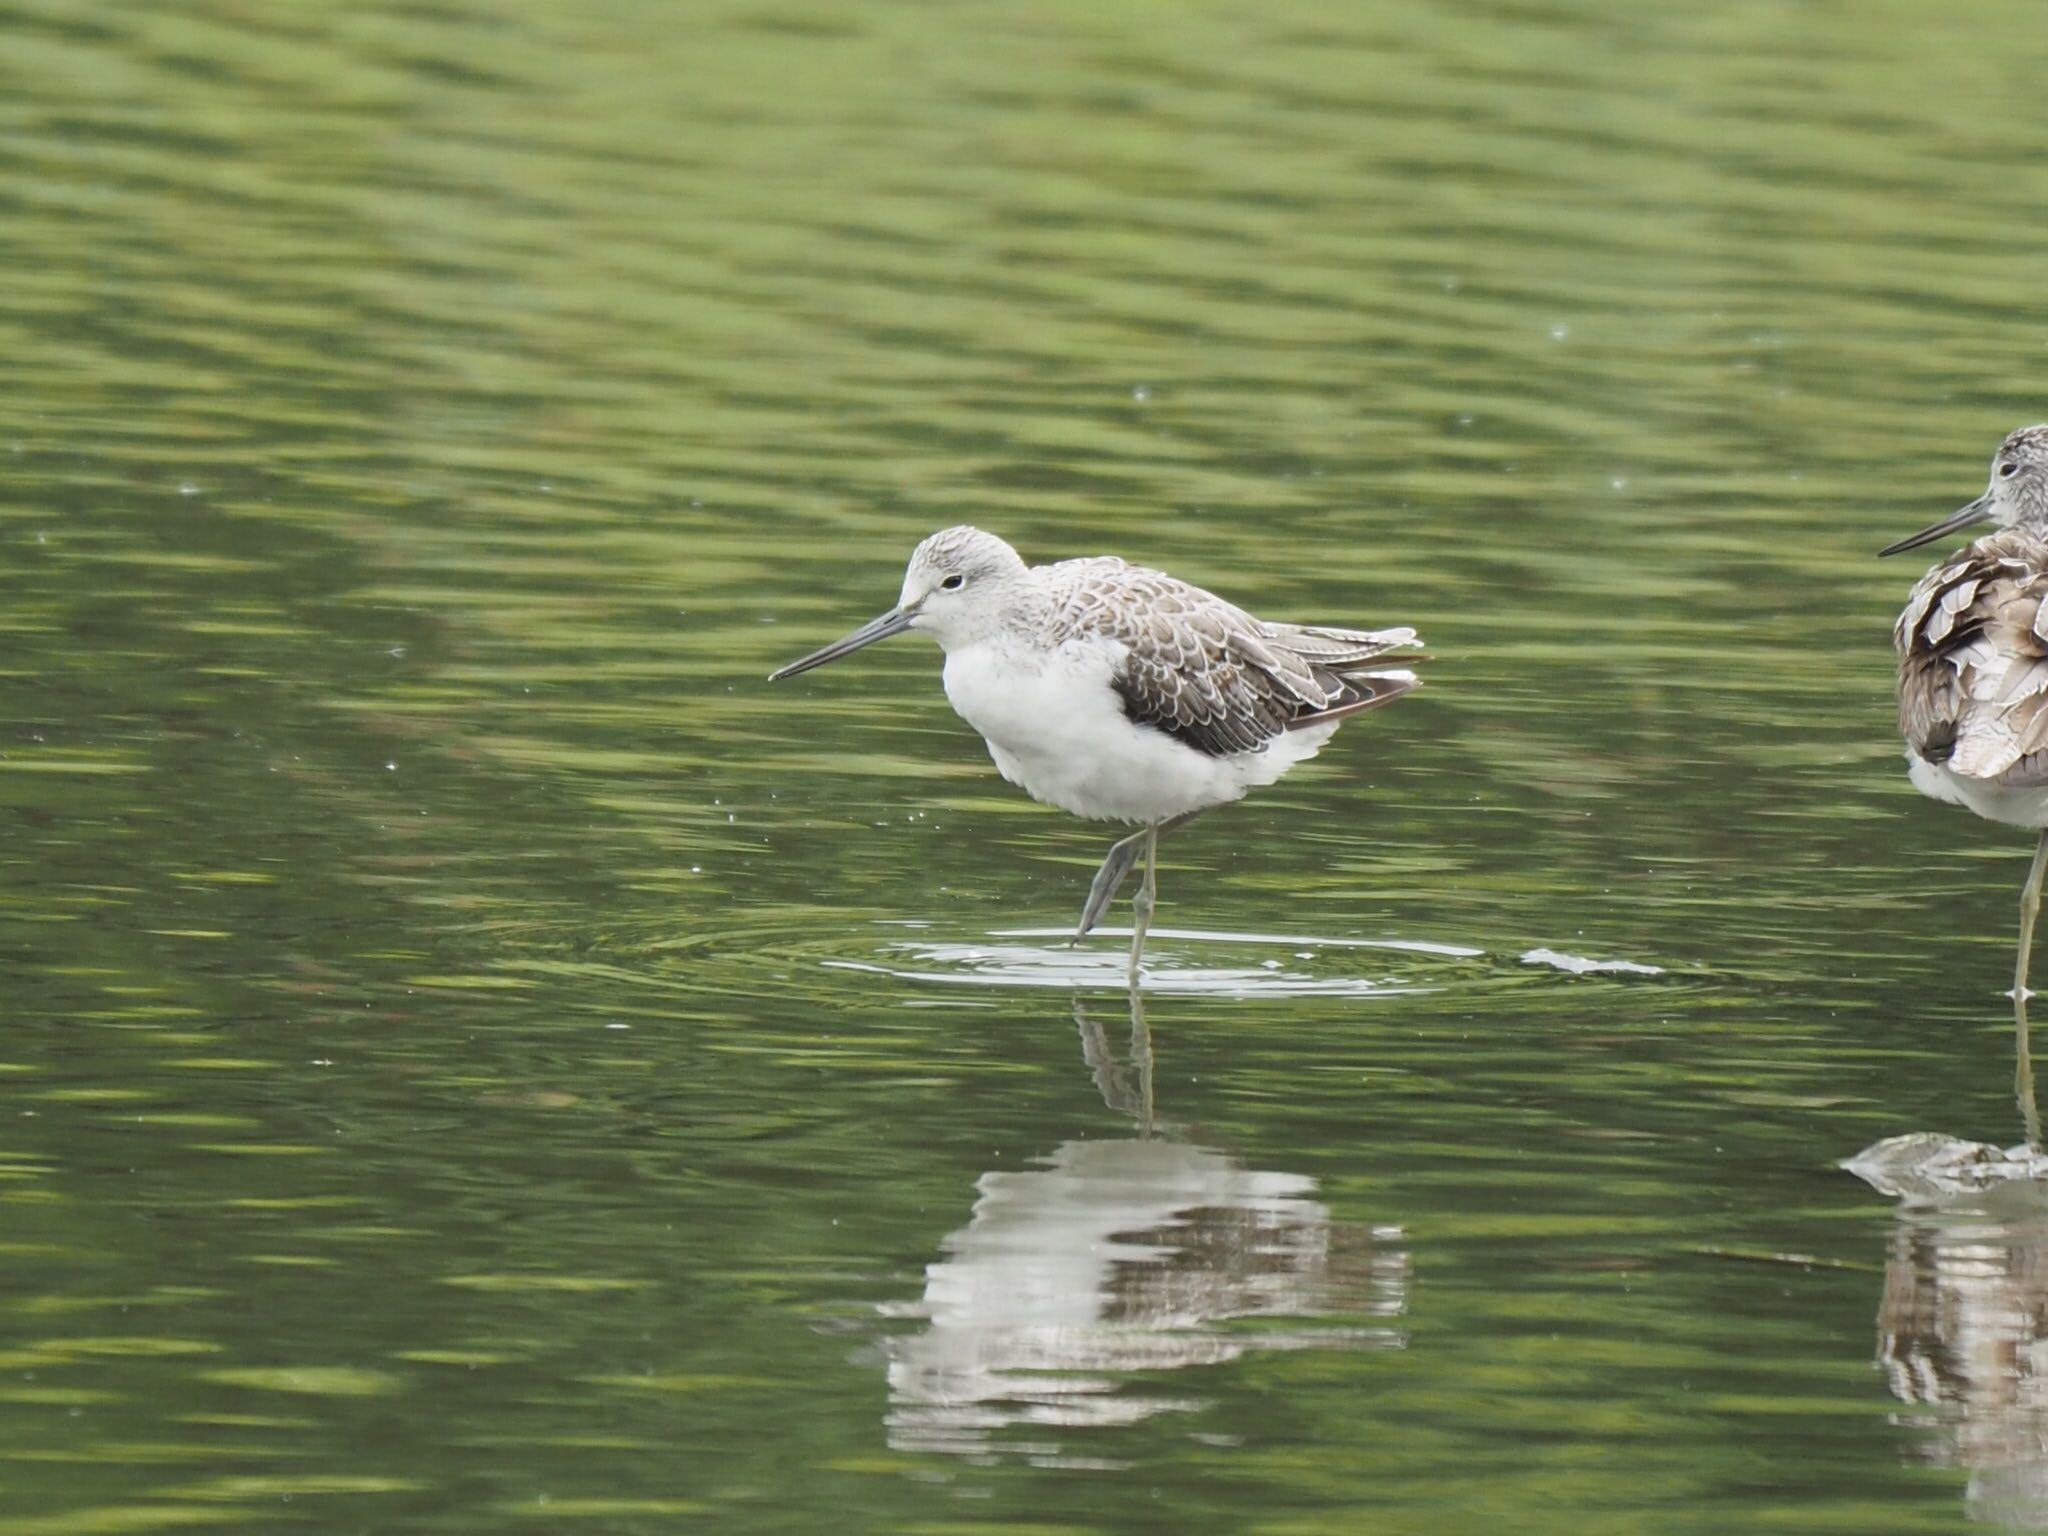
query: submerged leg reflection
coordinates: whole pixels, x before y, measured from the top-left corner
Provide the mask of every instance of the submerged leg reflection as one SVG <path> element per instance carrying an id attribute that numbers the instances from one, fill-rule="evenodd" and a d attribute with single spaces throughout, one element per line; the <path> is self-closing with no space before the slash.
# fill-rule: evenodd
<path id="1" fill-rule="evenodd" d="M 2021 1114 L 2028 1148 L 2037 1149 L 2041 1147 L 2041 1129 L 2031 1062 L 2027 1008 L 2027 993 L 2020 989 L 2014 995 L 2015 1029 L 2015 1092 Z"/>
<path id="2" fill-rule="evenodd" d="M 1159 826 L 1147 828 L 1145 835 L 1145 874 L 1138 893 L 1133 899 L 1133 936 L 1127 972 L 1127 984 L 1135 994 L 1142 981 L 1141 964 L 1146 938 L 1156 902 L 1157 880 L 1157 845 Z"/>
<path id="3" fill-rule="evenodd" d="M 2029 1147 L 2039 1147 L 2041 1140 L 2040 1122 L 2033 1081 L 2027 1010 L 2031 947 L 2040 906 L 2044 871 L 2048 871 L 2048 829 L 2043 830 L 2022 891 L 2020 907 L 2020 926 L 2013 993 L 2015 1021 L 2015 1089 Z"/>
<path id="4" fill-rule="evenodd" d="M 1140 1118 L 1143 1132 L 1149 1137 L 1153 1128 L 1153 1062 L 1152 1043 L 1141 994 L 1138 989 L 1132 988 L 1128 993 L 1131 1024 L 1130 1049 L 1132 1059 L 1137 1068 L 1142 1099 Z"/>
<path id="5" fill-rule="evenodd" d="M 1149 1138 L 1154 1131 L 1153 1060 L 1150 1035 L 1139 994 L 1133 990 L 1129 995 L 1131 1029 L 1129 1051 L 1130 1071 L 1126 1071 L 1109 1046 L 1103 1030 L 1079 997 L 1074 1000 L 1074 1017 L 1080 1034 L 1084 1059 L 1108 1108 L 1136 1118 L 1142 1135 Z"/>

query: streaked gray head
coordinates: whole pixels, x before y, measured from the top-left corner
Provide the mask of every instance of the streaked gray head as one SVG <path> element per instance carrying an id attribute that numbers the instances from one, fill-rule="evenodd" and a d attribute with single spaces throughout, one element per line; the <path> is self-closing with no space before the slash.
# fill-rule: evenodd
<path id="1" fill-rule="evenodd" d="M 1988 488 L 1983 499 L 1988 503 L 1987 515 L 2003 527 L 2023 522 L 2048 523 L 2048 423 L 2019 428 L 2007 436 L 1992 459 Z"/>
<path id="2" fill-rule="evenodd" d="M 1018 553 L 1001 538 L 971 526 L 959 525 L 931 534 L 915 548 L 908 563 L 899 601 L 900 608 L 921 607 L 921 620 L 915 627 L 936 628 L 924 618 L 941 618 L 972 606 L 976 611 L 988 606 L 987 593 L 1001 583 L 1022 575 L 1028 569 Z"/>
<path id="3" fill-rule="evenodd" d="M 1885 548 L 1879 554 L 1887 555 L 1919 546 L 1982 521 L 1993 521 L 2003 528 L 2025 523 L 2048 531 L 2048 423 L 2018 428 L 2005 438 L 1992 458 L 1987 489 L 1982 495 L 1936 523 Z"/>
<path id="4" fill-rule="evenodd" d="M 1005 589 L 1028 573 L 1028 568 L 1013 548 L 996 536 L 964 524 L 937 532 L 918 545 L 910 559 L 897 606 L 835 642 L 771 673 L 769 681 L 796 675 L 848 655 L 880 639 L 912 629 L 927 631 L 947 650 L 993 633 L 1003 624 Z"/>

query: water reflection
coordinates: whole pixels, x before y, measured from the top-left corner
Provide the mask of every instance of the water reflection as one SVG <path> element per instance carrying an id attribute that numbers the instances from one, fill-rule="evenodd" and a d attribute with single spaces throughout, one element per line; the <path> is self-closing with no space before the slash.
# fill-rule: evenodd
<path id="1" fill-rule="evenodd" d="M 1109 1046 L 1103 1025 L 1080 999 L 1075 1002 L 1074 1013 L 1081 1040 L 1084 1059 L 1107 1108 L 1132 1116 L 1148 1137 L 1154 1132 L 1153 1072 L 1154 1062 L 1150 1032 L 1141 992 L 1134 988 L 1128 994 L 1130 1029 L 1128 1062 L 1119 1059 Z"/>
<path id="2" fill-rule="evenodd" d="M 895 1449 L 986 1457 L 1003 1450 L 1043 1462 L 1081 1461 L 1055 1439 L 997 1439 L 1005 1430 L 1118 1426 L 1204 1406 L 1199 1396 L 1165 1393 L 1128 1373 L 1222 1364 L 1257 1350 L 1398 1346 L 1405 1337 L 1396 1327 L 1370 1322 L 1304 1324 L 1334 1315 L 1387 1320 L 1403 1311 L 1409 1267 L 1399 1228 L 1335 1223 L 1306 1175 L 1248 1169 L 1228 1154 L 1186 1142 L 1153 1122 L 1151 1044 L 1141 1001 L 1132 993 L 1129 1056 L 1118 1058 L 1098 1021 L 1076 1004 L 1084 1057 L 1108 1106 L 1136 1120 L 1138 1135 L 1122 1139 L 1069 1140 L 1028 1169 L 983 1174 L 969 1221 L 943 1242 L 945 1257 L 928 1267 L 922 1299 L 902 1310 L 924 1326 L 888 1342 L 888 1440 Z"/>
<path id="3" fill-rule="evenodd" d="M 1878 1313 L 1878 1360 L 1893 1396 L 1926 1412 L 1907 1421 L 1924 1431 L 1917 1452 L 1936 1464 L 1968 1468 L 1966 1508 L 1971 1518 L 2026 1529 L 2048 1529 L 2048 1177 L 2041 1157 L 2023 1146 L 2005 1150 L 1933 1135 L 1892 1138 L 1861 1155 L 1848 1166 L 1883 1192 L 1904 1196 L 1891 1237 Z"/>
<path id="4" fill-rule="evenodd" d="M 2016 987 L 2013 994 L 2015 1029 L 2015 1093 L 2029 1146 L 2039 1148 L 2042 1140 L 2041 1127 L 2031 1055 L 2028 1004 L 2032 994 L 2026 987 Z"/>

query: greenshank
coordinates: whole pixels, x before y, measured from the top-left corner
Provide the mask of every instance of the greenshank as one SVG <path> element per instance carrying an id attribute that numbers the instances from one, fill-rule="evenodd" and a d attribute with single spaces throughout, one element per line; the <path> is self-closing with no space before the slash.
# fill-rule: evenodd
<path id="1" fill-rule="evenodd" d="M 2025 1028 L 2030 953 L 2048 855 L 2048 606 L 2048 425 L 2034 425 L 2009 433 L 1993 457 L 1986 492 L 1940 521 L 1879 551 L 1886 556 L 1921 546 L 1984 520 L 1999 527 L 1942 560 L 1915 585 L 1895 625 L 1899 715 L 1911 780 L 1922 793 L 1998 822 L 2040 833 L 2022 895 L 2014 985 L 2022 1108 L 2028 1112 L 2030 1141 L 2037 1141 Z"/>
<path id="2" fill-rule="evenodd" d="M 984 737 L 998 771 L 1033 797 L 1082 817 L 1139 827 L 1112 847 L 1092 883 L 1073 942 L 1090 932 L 1140 859 L 1146 869 L 1134 905 L 1127 983 L 1136 988 L 1157 889 L 1156 850 L 1160 832 L 1272 782 L 1322 748 L 1344 718 L 1398 698 L 1419 685 L 1413 670 L 1379 663 L 1418 646 L 1413 629 L 1355 630 L 1264 621 L 1199 587 L 1114 557 L 1085 558 L 1032 567 L 1002 538 L 962 525 L 931 534 L 912 553 L 896 606 L 840 639 L 772 673 L 769 681 L 792 677 L 908 629 L 928 633 L 945 649 L 943 685 L 954 710 Z"/>

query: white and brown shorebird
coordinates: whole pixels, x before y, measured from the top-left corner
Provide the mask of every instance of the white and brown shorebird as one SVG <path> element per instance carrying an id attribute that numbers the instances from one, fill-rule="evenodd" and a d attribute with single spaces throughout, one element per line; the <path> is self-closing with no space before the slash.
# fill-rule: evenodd
<path id="1" fill-rule="evenodd" d="M 1912 781 L 1921 792 L 1995 821 L 2041 833 L 2022 893 L 2013 997 L 2024 1006 L 2032 939 L 2048 857 L 2048 604 L 2048 424 L 2012 431 L 1993 455 L 1987 491 L 1946 518 L 1879 551 L 1886 556 L 1923 545 L 1983 520 L 2001 526 L 1940 562 L 1915 585 L 1895 626 L 1900 724 Z"/>
<path id="2" fill-rule="evenodd" d="M 909 629 L 928 633 L 945 649 L 944 690 L 957 713 L 983 735 L 999 772 L 1037 799 L 1084 818 L 1134 824 L 1141 829 L 1115 844 L 1095 876 L 1074 939 L 1090 932 L 1141 857 L 1146 873 L 1135 898 L 1128 979 L 1135 988 L 1156 896 L 1158 833 L 1275 780 L 1322 748 L 1344 718 L 1395 699 L 1419 685 L 1414 672 L 1380 660 L 1418 644 L 1411 628 L 1366 631 L 1265 621 L 1188 582 L 1109 556 L 1032 567 L 1002 538 L 962 525 L 928 536 L 910 557 L 898 604 L 851 634 L 770 674 L 770 682 L 796 675 Z"/>

